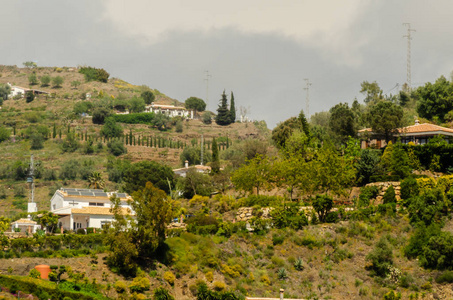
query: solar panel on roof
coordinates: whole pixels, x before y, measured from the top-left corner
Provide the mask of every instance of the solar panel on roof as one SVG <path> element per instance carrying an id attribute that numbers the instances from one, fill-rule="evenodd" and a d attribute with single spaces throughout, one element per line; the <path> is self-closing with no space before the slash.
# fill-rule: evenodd
<path id="1" fill-rule="evenodd" d="M 79 192 L 73 191 L 67 191 L 67 194 L 70 195 L 74 196 L 75 195 L 80 195 Z"/>
<path id="2" fill-rule="evenodd" d="M 127 194 L 125 193 L 117 193 L 117 197 L 122 198 L 126 198 L 127 196 Z"/>
<path id="3" fill-rule="evenodd" d="M 107 193 L 103 192 L 96 192 L 95 191 L 94 196 L 101 197 L 107 197 Z"/>
<path id="4" fill-rule="evenodd" d="M 85 196 L 93 196 L 93 192 L 82 191 L 81 190 L 80 195 Z"/>
<path id="5" fill-rule="evenodd" d="M 63 188 L 63 191 L 69 192 L 67 191 L 72 191 L 72 192 L 77 190 L 78 189 L 70 188 Z"/>

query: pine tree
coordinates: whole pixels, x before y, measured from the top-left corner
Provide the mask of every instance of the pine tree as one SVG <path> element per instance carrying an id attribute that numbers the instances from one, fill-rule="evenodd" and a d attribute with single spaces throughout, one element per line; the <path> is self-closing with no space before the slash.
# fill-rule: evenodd
<path id="1" fill-rule="evenodd" d="M 213 173 L 218 173 L 220 168 L 219 155 L 219 151 L 216 140 L 217 139 L 213 138 L 212 145 L 212 161 L 211 168 Z"/>
<path id="2" fill-rule="evenodd" d="M 235 105 L 234 96 L 233 92 L 231 92 L 230 105 L 230 113 L 229 111 L 230 119 L 230 123 L 235 123 L 236 119 L 236 114 Z"/>
<path id="3" fill-rule="evenodd" d="M 225 93 L 225 91 L 223 91 L 222 95 L 222 99 L 219 101 L 221 102 L 217 110 L 217 115 L 215 118 L 216 124 L 221 125 L 223 126 L 228 125 L 231 123 L 231 119 L 229 110 L 227 104 L 227 97 Z"/>

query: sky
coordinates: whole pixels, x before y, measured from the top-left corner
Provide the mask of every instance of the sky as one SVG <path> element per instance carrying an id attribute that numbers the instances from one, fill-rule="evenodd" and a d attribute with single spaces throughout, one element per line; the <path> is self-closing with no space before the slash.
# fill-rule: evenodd
<path id="1" fill-rule="evenodd" d="M 448 79 L 453 68 L 453 17 L 453 0 L 428 1 L 424 0 L 309 0 L 164 0 L 77 0 L 1 0 L 0 19 L 0 64 L 21 66 L 24 61 L 34 61 L 40 66 L 71 66 L 86 65 L 106 69 L 111 75 L 137 85 L 146 85 L 180 101 L 193 96 L 207 100 L 209 109 L 215 112 L 224 89 L 228 95 L 233 91 L 237 110 L 242 107 L 248 111 L 248 117 L 254 120 L 265 120 L 269 128 L 306 110 L 307 88 L 305 79 L 309 80 L 309 115 L 327 110 L 339 102 L 353 103 L 354 99 L 362 101 L 364 97 L 359 91 L 362 81 L 377 82 L 386 94 L 395 94 L 406 81 L 407 59 L 407 28 L 403 23 L 410 23 L 412 29 L 411 52 L 411 75 L 413 88 L 435 80 L 444 74 Z"/>

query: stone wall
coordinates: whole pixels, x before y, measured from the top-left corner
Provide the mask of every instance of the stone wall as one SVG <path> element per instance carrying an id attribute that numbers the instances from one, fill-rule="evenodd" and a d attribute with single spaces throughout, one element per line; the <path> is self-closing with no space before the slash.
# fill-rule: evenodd
<path id="1" fill-rule="evenodd" d="M 394 186 L 393 187 L 395 191 L 395 196 L 398 203 L 401 199 L 400 194 L 401 196 L 400 189 L 401 191 L 400 182 L 376 182 L 367 184 L 366 186 L 377 186 L 379 189 L 379 194 L 373 202 L 374 205 L 378 205 L 383 204 L 383 197 L 385 193 L 390 186 Z"/>
<path id="2" fill-rule="evenodd" d="M 253 218 L 253 208 L 251 207 L 240 207 L 236 213 L 235 221 L 238 222 L 243 221 L 247 221 Z M 270 211 L 274 208 L 261 208 L 260 217 L 263 219 L 270 219 Z"/>

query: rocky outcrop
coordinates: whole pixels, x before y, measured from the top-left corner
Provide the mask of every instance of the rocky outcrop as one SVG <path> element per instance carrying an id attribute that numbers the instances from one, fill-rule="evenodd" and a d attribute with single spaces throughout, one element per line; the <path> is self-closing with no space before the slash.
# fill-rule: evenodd
<path id="1" fill-rule="evenodd" d="M 377 186 L 379 189 L 379 194 L 374 201 L 374 205 L 378 205 L 383 204 L 383 197 L 385 193 L 390 186 L 394 186 L 393 187 L 395 191 L 395 197 L 398 203 L 401 199 L 400 194 L 401 191 L 400 182 L 376 182 L 367 184 L 366 186 Z"/>

